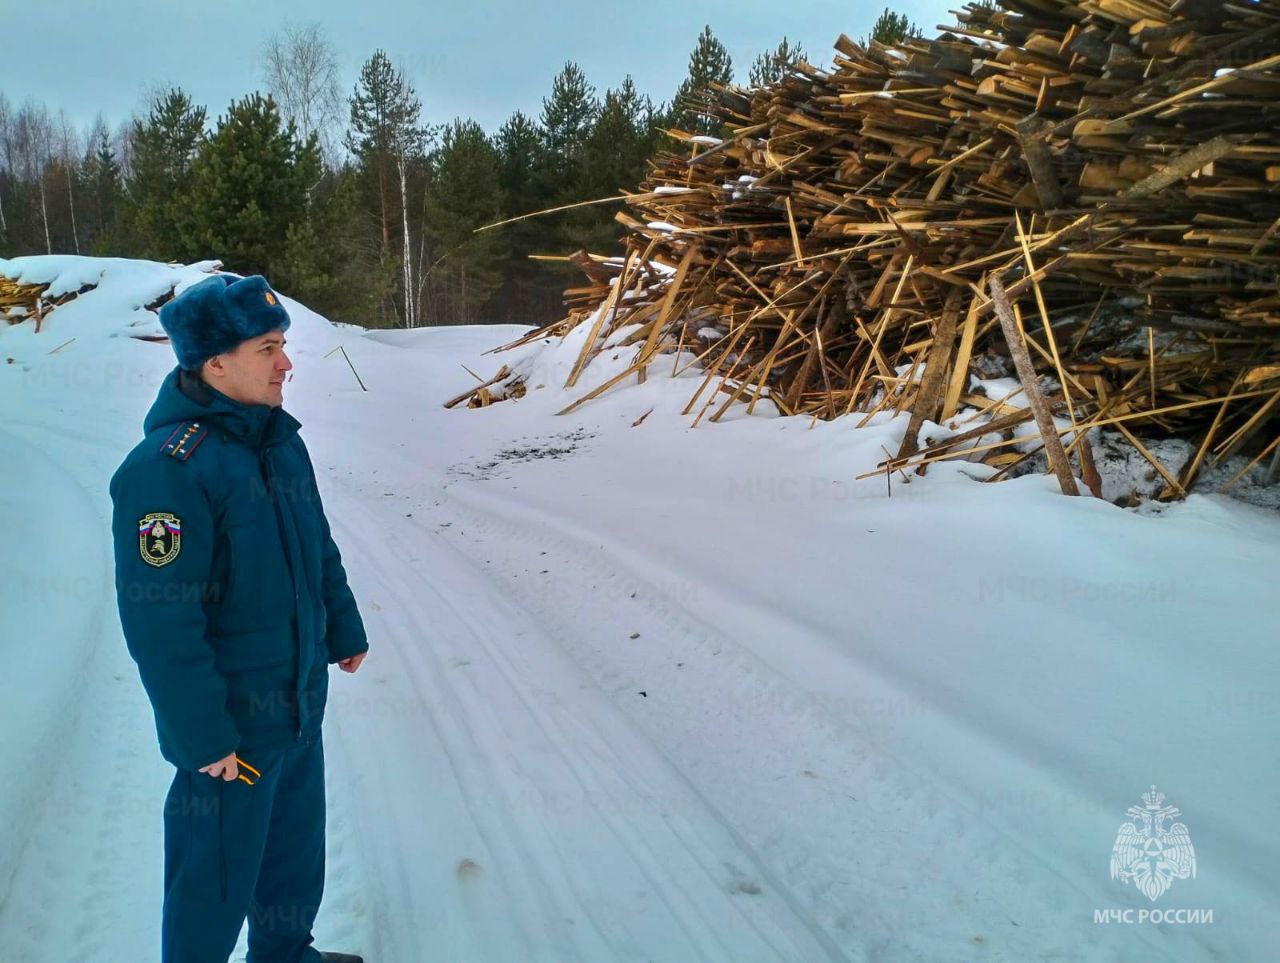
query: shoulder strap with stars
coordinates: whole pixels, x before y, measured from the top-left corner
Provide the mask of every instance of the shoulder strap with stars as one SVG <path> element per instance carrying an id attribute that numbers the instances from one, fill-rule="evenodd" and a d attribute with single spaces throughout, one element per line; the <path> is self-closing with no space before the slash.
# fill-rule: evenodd
<path id="1" fill-rule="evenodd" d="M 209 431 L 198 422 L 189 422 L 178 425 L 161 447 L 162 452 L 185 462 L 204 439 Z"/>

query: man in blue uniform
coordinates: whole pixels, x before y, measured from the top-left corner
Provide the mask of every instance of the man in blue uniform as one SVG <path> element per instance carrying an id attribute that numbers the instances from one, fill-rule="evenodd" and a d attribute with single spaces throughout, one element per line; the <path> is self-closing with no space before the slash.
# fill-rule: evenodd
<path id="1" fill-rule="evenodd" d="M 227 963 L 247 916 L 250 963 L 360 963 L 358 956 L 318 952 L 312 945 L 312 926 L 323 890 L 325 802 L 321 727 L 331 663 L 355 673 L 368 651 L 365 629 L 323 510 L 313 469 L 296 420 L 282 408 L 284 376 L 292 367 L 284 349 L 290 317 L 262 276 L 215 275 L 196 284 L 161 308 L 160 319 L 180 363 L 164 380 L 144 423 L 145 438 L 125 459 L 111 480 L 117 596 L 124 636 L 154 710 L 161 753 L 177 769 L 164 806 L 165 849 L 162 954 L 163 963 Z"/>

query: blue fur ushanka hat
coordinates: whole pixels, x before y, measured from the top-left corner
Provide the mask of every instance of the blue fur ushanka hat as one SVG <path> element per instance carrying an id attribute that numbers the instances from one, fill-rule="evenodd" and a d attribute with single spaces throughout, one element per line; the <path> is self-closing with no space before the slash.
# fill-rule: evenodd
<path id="1" fill-rule="evenodd" d="M 159 320 L 170 340 L 180 366 L 188 371 L 197 371 L 207 358 L 230 351 L 242 342 L 278 329 L 286 331 L 290 324 L 288 313 L 263 276 L 257 275 L 242 278 L 232 275 L 219 274 L 200 281 L 162 306 L 159 313 Z"/>

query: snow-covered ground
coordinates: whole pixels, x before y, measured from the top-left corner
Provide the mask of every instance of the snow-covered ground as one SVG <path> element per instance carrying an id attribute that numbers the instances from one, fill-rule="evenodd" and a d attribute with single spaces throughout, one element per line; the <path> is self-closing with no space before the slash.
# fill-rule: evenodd
<path id="1" fill-rule="evenodd" d="M 1061 495 L 1043 475 L 984 486 L 958 465 L 936 464 L 926 478 L 854 481 L 897 445 L 906 419 L 867 426 L 733 413 L 717 424 L 681 416 L 698 374 L 622 387 L 559 419 L 552 414 L 627 363 L 631 348 L 603 356 L 568 394 L 560 388 L 577 352 L 574 342 L 524 352 L 530 390 L 523 399 L 473 411 L 440 405 L 510 357 L 480 355 L 525 329 L 494 327 L 363 333 L 288 302 L 294 373 L 284 403 L 300 420 L 373 646 L 359 675 L 334 674 L 325 735 L 329 768 L 329 883 L 317 930 L 321 947 L 363 952 L 371 963 L 443 961 L 1188 960 L 1270 961 L 1279 957 L 1277 843 L 1280 515 L 1204 494 L 1152 513 Z M 171 771 L 158 756 L 149 708 L 119 632 L 111 583 L 108 476 L 140 435 L 140 421 L 173 357 L 168 347 L 123 336 L 156 328 L 144 304 L 202 271 L 113 262 L 96 289 L 35 324 L 0 326 L 0 531 L 0 659 L 4 667 L 0 712 L 0 960 L 27 963 L 132 963 L 157 959 L 161 863 L 160 807 Z M 1116 833 L 1153 783 L 1180 809 L 1196 851 L 1197 870 L 1154 902 L 1109 874 Z M 58 262 L 77 288 L 104 263 Z M 1212 922 L 1191 923 L 1176 910 L 1212 910 Z M 1138 921 L 1139 910 L 1169 913 L 1172 922 Z M 51 274 L 50 261 L 32 259 L 28 276 Z"/>

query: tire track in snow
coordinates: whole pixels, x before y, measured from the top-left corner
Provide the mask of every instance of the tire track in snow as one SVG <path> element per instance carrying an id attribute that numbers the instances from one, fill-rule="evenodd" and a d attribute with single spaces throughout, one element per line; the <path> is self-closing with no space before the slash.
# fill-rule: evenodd
<path id="1" fill-rule="evenodd" d="M 469 737 L 509 770 L 491 768 L 478 780 L 505 786 L 506 798 L 499 808 L 520 818 L 507 827 L 509 846 L 536 846 L 536 854 L 523 850 L 518 857 L 533 865 L 526 879 L 534 885 L 556 880 L 555 899 L 588 919 L 600 917 L 596 928 L 612 942 L 588 941 L 586 958 L 652 958 L 655 939 L 665 941 L 657 958 L 751 960 L 844 958 L 822 934 L 815 932 L 774 894 L 735 886 L 730 874 L 709 867 L 708 863 L 754 862 L 715 814 L 597 691 L 585 681 L 578 681 L 578 693 L 554 692 L 579 675 L 550 640 L 520 627 L 527 620 L 471 569 L 471 562 L 433 549 L 428 593 L 397 572 L 420 560 L 387 518 L 366 510 L 353 496 L 344 496 L 329 514 L 338 520 L 349 569 L 358 572 L 366 561 L 384 582 L 382 593 L 371 586 L 361 598 L 383 595 L 399 582 L 398 605 L 419 611 L 431 634 L 464 641 L 492 681 L 465 694 L 456 686 L 444 699 L 474 727 Z M 503 734 L 485 730 L 482 698 L 505 695 L 496 705 L 527 729 L 515 747 L 540 757 L 537 766 L 550 768 L 556 778 L 521 767 L 521 760 L 509 751 L 502 757 Z M 615 895 L 620 873 L 658 891 L 664 913 L 643 931 L 626 921 L 637 909 Z M 677 800 L 676 811 L 702 815 L 685 823 L 697 828 L 683 837 L 670 826 L 670 813 L 637 804 L 636 772 L 641 770 L 662 789 L 647 795 Z M 625 743 L 631 752 L 622 765 L 605 766 L 580 745 L 583 732 L 609 730 L 612 741 Z M 614 862 L 603 868 L 573 837 L 587 830 Z M 485 821 L 474 787 L 458 779 L 477 824 Z M 580 807 L 575 824 L 554 820 L 554 809 L 569 802 Z M 547 947 L 555 959 L 565 959 L 564 932 Z M 530 646 L 537 655 L 516 666 L 507 656 Z M 422 689 L 432 685 L 412 659 L 404 659 Z M 529 816 L 552 818 L 553 832 L 542 831 Z M 489 834 L 492 857 L 502 857 L 498 835 Z M 592 711 L 588 719 L 568 725 L 586 704 Z M 380 541 L 371 544 L 362 529 L 378 531 Z M 636 929 L 619 944 L 618 929 Z M 692 843 L 717 857 L 691 853 Z M 365 526 L 351 524 L 357 514 L 367 519 Z M 543 914 L 562 911 L 544 902 Z M 444 678 L 443 651 L 435 657 Z M 572 873 L 580 882 L 562 883 Z M 400 565 L 387 565 L 390 554 Z M 545 670 L 550 661 L 559 673 Z M 669 945 L 678 934 L 681 946 Z"/>
<path id="2" fill-rule="evenodd" d="M 859 740 L 871 763 L 861 767 L 856 780 L 838 778 L 843 772 L 800 770 L 803 760 L 825 755 L 810 745 L 789 746 L 791 736 L 822 732 L 843 733 L 852 746 L 851 727 L 783 679 L 744 646 L 707 623 L 649 579 L 626 567 L 616 555 L 561 529 L 560 521 L 542 517 L 536 531 L 532 519 L 515 518 L 529 509 L 456 489 L 447 494 L 449 517 L 465 521 L 465 534 L 455 525 L 464 553 L 478 544 L 471 537 L 480 532 L 506 546 L 556 548 L 555 562 L 574 560 L 567 578 L 561 572 L 536 583 L 522 578 L 508 590 L 612 696 L 627 713 L 699 800 L 733 835 L 753 872 L 731 869 L 747 886 L 752 875 L 765 880 L 813 930 L 832 940 L 815 916 L 823 916 L 850 953 L 867 952 L 868 936 L 839 932 L 854 927 L 849 918 L 852 892 L 844 887 L 855 866 L 831 866 L 826 860 L 828 846 L 813 839 L 788 838 L 798 848 L 783 862 L 764 858 L 737 825 L 710 797 L 724 794 L 715 773 L 691 772 L 665 749 L 662 735 L 647 728 L 648 719 L 674 717 L 690 722 L 677 738 L 696 742 L 708 730 L 721 768 L 733 768 L 728 752 L 738 752 L 746 781 L 800 776 L 818 781 L 818 790 L 847 805 L 843 784 L 856 785 L 860 799 L 869 794 L 889 796 L 897 804 L 911 797 L 895 773 L 896 763 Z M 645 659 L 612 658 L 604 652 L 610 642 L 584 634 L 575 619 L 580 608 L 590 608 L 597 584 L 616 610 L 619 632 L 612 643 L 615 651 L 648 645 L 621 641 L 631 627 L 643 628 L 645 640 L 663 635 L 679 642 L 679 653 L 689 667 L 684 676 L 696 687 L 665 701 L 658 680 L 628 671 L 644 667 Z M 783 733 L 783 745 L 796 751 L 777 751 L 766 733 Z M 824 822 L 818 836 L 827 836 L 839 828 Z M 636 614 L 628 616 L 622 603 L 635 604 Z M 545 564 L 555 564 L 545 551 L 537 556 Z M 635 698 L 640 689 L 649 690 L 645 699 Z M 714 694 L 714 706 L 707 706 L 706 695 Z M 842 953 L 832 941 L 830 953 Z M 758 824 L 753 835 L 762 838 Z"/>
<path id="3" fill-rule="evenodd" d="M 431 749 L 443 766 L 454 778 L 448 781 L 461 797 L 462 813 L 450 813 L 455 833 L 461 828 L 471 841 L 454 853 L 442 841 L 417 839 L 418 846 L 428 844 L 433 863 L 468 867 L 458 874 L 462 896 L 476 914 L 475 929 L 483 934 L 484 911 L 506 906 L 494 918 L 516 916 L 514 931 L 503 935 L 514 953 L 531 946 L 552 946 L 565 935 L 539 930 L 561 914 L 547 901 L 546 871 L 540 870 L 518 826 L 511 825 L 508 789 L 502 785 L 502 771 L 486 772 L 486 757 L 511 739 L 471 712 L 459 695 L 460 685 L 440 684 L 449 674 L 443 660 L 424 645 L 423 652 L 414 651 L 414 637 L 426 626 L 437 632 L 448 610 L 431 612 L 407 583 L 386 569 L 386 540 L 370 544 L 348 523 L 353 511 L 345 510 L 336 526 L 347 549 L 348 568 L 359 569 L 362 558 L 378 569 L 380 589 L 363 597 L 380 597 L 377 610 L 387 614 L 365 618 L 386 630 L 366 672 L 380 660 L 394 659 L 397 672 L 408 685 L 407 692 L 397 692 L 393 722 L 398 732 L 390 732 L 384 719 L 382 727 L 361 727 L 366 737 L 350 764 L 358 773 L 361 759 L 377 764 L 393 759 L 377 741 L 409 735 L 393 756 L 411 766 L 424 745 L 403 729 L 424 722 L 432 729 Z M 430 902 L 436 897 L 392 847 L 381 852 L 380 870 L 393 863 L 398 872 L 398 894 L 382 886 L 383 903 Z M 384 818 L 396 829 L 387 838 L 401 840 L 414 833 L 412 820 L 403 819 L 405 798 L 402 770 L 394 779 L 381 780 Z M 399 918 L 409 915 L 403 905 L 378 920 L 382 939 L 391 940 L 400 929 Z M 402 939 L 382 946 L 382 953 L 390 958 L 410 957 L 424 948 Z M 476 898 L 468 879 L 482 879 L 495 889 L 490 899 Z M 449 625 L 453 638 L 472 639 L 468 631 Z M 490 943 L 485 956 L 500 958 L 498 947 Z M 418 868 L 427 877 L 438 867 L 429 863 Z M 454 657 L 454 669 L 469 666 L 471 661 Z M 346 716 L 339 716 L 343 730 L 352 728 Z M 508 755 L 504 761 L 514 769 L 519 763 Z M 420 795 L 426 796 L 432 788 L 428 779 Z M 541 904 L 539 912 L 528 911 L 528 904 Z M 473 945 L 468 957 L 486 947 Z M 375 887 L 380 873 L 372 873 Z"/>
<path id="4" fill-rule="evenodd" d="M 659 692 L 646 693 L 641 703 L 635 696 L 647 684 L 644 679 L 627 674 L 623 665 L 600 654 L 601 639 L 584 637 L 574 607 L 584 595 L 594 601 L 587 585 L 616 579 L 620 568 L 625 576 L 601 594 L 610 600 L 633 601 L 671 636 L 679 638 L 687 657 L 701 657 L 701 663 L 687 674 L 691 677 L 701 676 L 703 695 L 714 692 L 719 702 L 736 703 L 741 713 L 734 718 L 699 718 L 698 723 L 730 733 L 729 743 L 763 718 L 800 715 L 814 731 L 838 725 L 829 713 L 820 712 L 743 646 L 709 626 L 651 581 L 622 566 L 615 555 L 605 554 L 597 561 L 587 561 L 566 580 L 551 578 L 532 586 L 528 579 L 508 589 L 543 626 L 546 633 L 571 649 L 568 655 L 602 685 L 606 685 L 616 705 L 625 696 L 633 706 L 653 707 L 647 715 L 664 715 L 669 709 L 677 713 L 693 702 L 663 703 Z M 749 887 L 752 875 L 764 878 L 813 932 L 826 934 L 806 903 L 790 887 L 807 881 L 802 875 L 790 885 L 783 880 L 687 772 L 646 732 L 642 721 L 635 726 L 697 798 L 700 806 L 714 813 L 747 858 L 751 874 L 731 866 L 731 872 Z M 556 558 L 590 559 L 593 545 L 541 526 L 536 537 L 503 511 L 479 509 L 471 494 L 463 496 L 449 494 L 451 516 L 468 518 L 467 532 L 496 533 L 505 544 L 554 545 L 565 550 Z M 631 625 L 618 624 L 620 638 Z M 619 605 L 615 619 L 626 618 Z M 599 740 L 598 734 L 586 732 L 584 736 Z M 757 744 L 749 748 L 766 751 L 766 747 Z M 645 625 L 645 635 L 651 637 L 650 624 Z M 642 719 L 640 711 L 628 715 Z M 839 953 L 833 943 L 829 952 Z"/>
<path id="5" fill-rule="evenodd" d="M 590 798 L 600 798 L 605 791 L 596 779 L 592 778 L 594 772 L 614 770 L 624 778 L 619 792 L 612 793 L 609 807 L 596 807 L 605 818 L 621 799 L 654 799 L 654 794 L 628 773 L 637 767 L 634 757 L 625 760 L 621 754 L 613 752 L 597 731 L 585 725 L 581 719 L 566 713 L 566 721 L 574 727 L 581 739 L 596 742 L 600 748 L 594 753 L 596 765 L 576 772 L 581 781 L 589 783 L 585 788 Z M 729 868 L 733 865 L 723 858 L 715 859 L 690 825 L 685 820 L 675 820 L 685 824 L 686 833 L 677 833 L 688 850 L 711 879 L 723 878 L 723 872 L 712 868 L 717 861 Z M 744 842 L 698 792 L 694 786 L 688 785 L 706 811 L 713 815 L 718 827 L 727 830 L 734 844 L 740 848 L 745 846 Z M 648 863 L 651 877 L 661 876 L 662 870 L 652 864 L 649 848 L 631 838 L 629 848 L 634 859 Z M 542 727 L 560 743 L 566 742 L 565 733 L 545 716 L 534 702 L 524 699 L 526 707 L 545 720 Z M 610 820 L 612 827 L 619 837 L 634 837 L 626 821 Z M 736 879 L 729 887 L 729 892 L 759 893 L 759 888 L 747 880 L 744 886 L 738 886 Z M 505 660 L 501 652 L 492 646 L 486 646 L 500 666 Z M 665 810 L 662 817 L 673 828 L 673 813 Z M 744 853 L 757 869 L 760 865 L 748 848 Z M 514 667 L 504 669 L 515 689 Z M 629 731 L 628 748 L 634 750 L 635 734 Z M 476 638 L 482 641 L 486 636 L 485 632 L 477 631 Z M 689 932 L 698 932 L 692 926 Z M 769 934 L 761 933 L 767 940 Z"/>
<path id="6" fill-rule="evenodd" d="M 738 770 L 786 768 L 810 778 L 828 797 L 815 803 L 798 790 L 794 807 L 826 827 L 826 835 L 847 830 L 857 847 L 796 834 L 805 817 L 788 811 L 775 839 L 761 830 L 769 810 L 740 805 L 753 791 L 699 771 L 688 778 L 740 816 L 740 825 L 766 850 L 780 886 L 794 888 L 801 909 L 819 917 L 848 952 L 890 960 L 977 952 L 973 937 L 982 936 L 983 953 L 997 960 L 1056 954 L 1064 959 L 1124 959 L 1138 947 L 1155 948 L 1148 933 L 1131 932 L 1122 947 L 1093 927 L 1080 931 L 1068 907 L 1092 900 L 1038 853 L 985 825 L 980 814 L 964 806 L 936 777 L 883 750 L 854 703 L 852 715 L 784 679 L 746 648 L 708 624 L 614 552 L 561 518 L 546 516 L 518 503 L 452 485 L 441 503 L 464 552 L 476 553 L 482 540 L 499 542 L 489 553 L 509 573 L 519 566 L 571 561 L 570 572 L 513 579 L 509 591 L 597 678 L 607 685 L 658 746 L 677 748 L 676 768 L 688 771 L 690 755 L 681 745 L 718 726 L 760 736 L 743 755 Z M 619 629 L 644 628 L 644 637 L 666 633 L 689 668 L 674 676 L 656 661 L 662 645 L 646 655 L 642 644 L 586 637 L 575 627 L 575 606 L 584 584 L 604 584 L 614 577 L 626 588 L 605 588 L 602 593 L 623 603 L 633 597 L 641 614 Z M 661 702 L 661 688 L 694 678 L 722 704 L 742 700 L 716 719 L 690 712 L 695 688 Z M 917 864 L 924 851 L 901 836 L 907 823 L 948 844 L 931 850 L 931 865 Z M 1007 880 L 1016 880 L 1024 898 L 1018 908 L 1002 906 L 997 896 Z M 711 754 L 721 770 L 736 768 L 723 742 Z M 950 907 L 944 917 L 931 914 L 940 902 Z M 920 889 L 920 874 L 929 873 L 930 888 Z M 649 689 L 650 699 L 635 699 L 637 688 Z M 798 724 L 810 734 L 792 742 Z M 669 718 L 686 716 L 683 730 Z M 838 797 L 846 795 L 855 803 L 847 809 Z"/>

